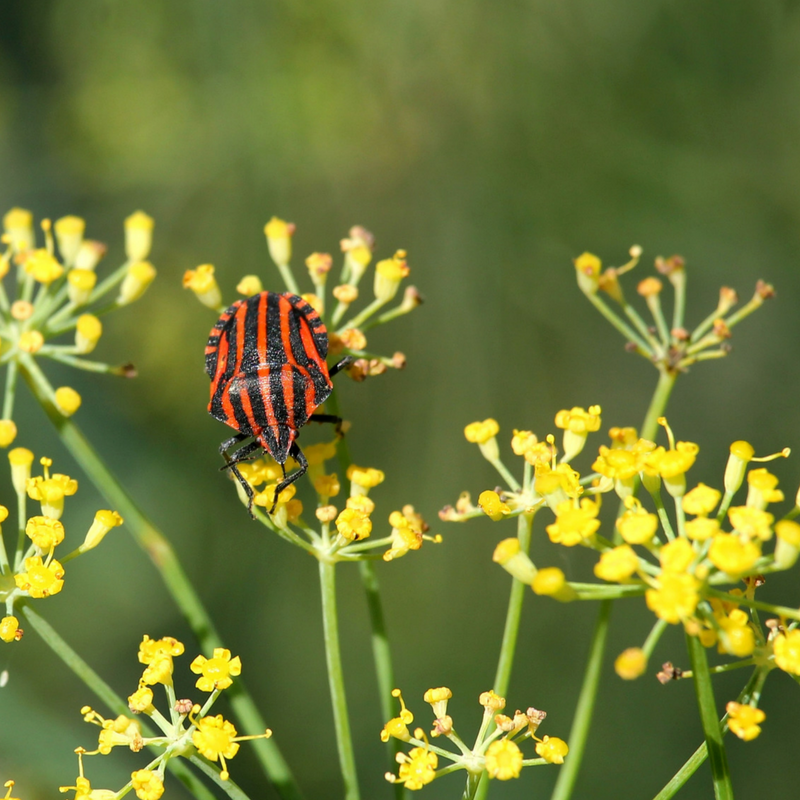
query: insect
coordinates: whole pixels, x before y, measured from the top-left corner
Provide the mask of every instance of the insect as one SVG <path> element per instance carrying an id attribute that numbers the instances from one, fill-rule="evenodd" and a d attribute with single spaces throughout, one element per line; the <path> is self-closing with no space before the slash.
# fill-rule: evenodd
<path id="1" fill-rule="evenodd" d="M 273 513 L 280 493 L 307 472 L 308 463 L 296 441 L 300 428 L 309 420 L 335 423 L 338 432 L 342 419 L 334 415 L 313 413 L 332 393 L 331 377 L 353 361 L 347 356 L 329 369 L 326 362 L 328 347 L 327 331 L 318 313 L 302 298 L 294 294 L 265 291 L 245 299 L 238 300 L 223 312 L 211 331 L 205 351 L 206 371 L 211 379 L 209 413 L 235 430 L 237 434 L 221 444 L 220 452 L 227 462 L 223 469 L 230 469 L 241 484 L 249 499 L 248 509 L 252 515 L 254 492 L 237 467 L 239 463 L 253 459 L 265 451 L 283 468 L 283 480 L 276 486 L 273 505 L 269 513 Z M 290 456 L 298 463 L 298 469 L 287 476 L 285 464 Z M 229 449 L 241 444 L 231 455 Z"/>

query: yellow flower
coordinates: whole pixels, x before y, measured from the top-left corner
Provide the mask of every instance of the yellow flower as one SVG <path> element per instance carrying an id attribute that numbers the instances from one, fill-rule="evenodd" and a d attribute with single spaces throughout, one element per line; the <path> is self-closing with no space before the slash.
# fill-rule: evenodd
<path id="1" fill-rule="evenodd" d="M 184 652 L 184 645 L 173 637 L 164 637 L 160 639 L 151 639 L 148 635 L 144 635 L 139 647 L 138 656 L 139 663 L 150 664 L 155 660 L 166 656 L 173 657 L 182 655 Z"/>
<path id="2" fill-rule="evenodd" d="M 380 737 L 383 742 L 388 742 L 391 737 L 396 738 L 402 741 L 408 741 L 412 738 L 407 726 L 408 721 L 400 717 L 390 719 L 381 731 Z"/>
<path id="3" fill-rule="evenodd" d="M 775 663 L 779 668 L 793 675 L 800 675 L 800 629 L 796 629 L 788 631 L 784 634 L 778 634 L 773 641 L 773 647 Z"/>
<path id="4" fill-rule="evenodd" d="M 393 511 L 389 517 L 389 522 L 392 527 L 392 547 L 383 554 L 383 560 L 387 562 L 403 556 L 410 550 L 419 550 L 423 542 L 422 524 L 415 519 L 412 513 L 408 515 L 398 511 Z M 412 508 L 408 505 L 404 510 Z"/>
<path id="5" fill-rule="evenodd" d="M 680 537 L 664 545 L 659 552 L 659 557 L 662 569 L 667 572 L 673 572 L 677 573 L 686 571 L 695 557 L 695 552 L 691 544 L 685 539 Z"/>
<path id="6" fill-rule="evenodd" d="M 135 713 L 147 712 L 152 706 L 153 698 L 153 691 L 147 686 L 141 685 L 133 694 L 128 697 L 128 707 Z"/>
<path id="7" fill-rule="evenodd" d="M 480 444 L 484 444 L 496 436 L 499 431 L 499 426 L 495 419 L 489 418 L 481 422 L 475 422 L 465 426 L 464 433 L 468 442 Z"/>
<path id="8" fill-rule="evenodd" d="M 721 530 L 716 518 L 698 517 L 694 519 L 686 522 L 685 527 L 686 536 L 691 540 L 696 541 L 705 541 Z"/>
<path id="9" fill-rule="evenodd" d="M 132 772 L 131 776 L 131 783 L 137 797 L 141 800 L 159 800 L 164 791 L 163 781 L 158 774 L 147 769 L 143 769 Z"/>
<path id="10" fill-rule="evenodd" d="M 37 249 L 30 253 L 25 260 L 24 265 L 24 269 L 26 273 L 31 275 L 36 281 L 45 285 L 49 285 L 63 274 L 64 269 L 58 261 L 45 249 Z"/>
<path id="11" fill-rule="evenodd" d="M 600 526 L 600 521 L 596 519 L 599 509 L 599 505 L 591 499 L 583 498 L 578 507 L 570 500 L 561 503 L 557 506 L 555 523 L 548 525 L 546 529 L 552 542 L 569 546 L 577 545 L 594 534 Z"/>
<path id="12" fill-rule="evenodd" d="M 721 492 L 700 482 L 696 487 L 684 495 L 682 499 L 682 508 L 686 513 L 699 516 L 707 516 L 715 509 L 721 498 Z"/>
<path id="13" fill-rule="evenodd" d="M 351 494 L 362 494 L 366 495 L 369 490 L 382 483 L 385 479 L 385 474 L 380 470 L 373 468 L 365 468 L 352 465 L 348 469 L 346 474 L 351 483 Z"/>
<path id="14" fill-rule="evenodd" d="M 574 260 L 576 275 L 579 287 L 584 294 L 594 294 L 598 291 L 602 262 L 598 257 L 588 252 L 585 252 Z"/>
<path id="15" fill-rule="evenodd" d="M 332 293 L 335 299 L 344 305 L 348 305 L 354 302 L 358 297 L 358 289 L 354 286 L 347 284 L 342 284 L 333 288 Z"/>
<path id="16" fill-rule="evenodd" d="M 423 701 L 431 705 L 434 714 L 436 718 L 442 718 L 446 715 L 448 702 L 452 697 L 452 691 L 447 687 L 429 688 L 424 694 Z"/>
<path id="17" fill-rule="evenodd" d="M 22 332 L 19 338 L 18 343 L 20 350 L 32 354 L 34 354 L 38 352 L 44 344 L 44 338 L 40 331 L 34 330 Z"/>
<path id="18" fill-rule="evenodd" d="M 75 346 L 79 353 L 86 354 L 93 350 L 102 334 L 102 323 L 97 317 L 91 314 L 82 314 L 77 321 L 75 339 Z"/>
<path id="19" fill-rule="evenodd" d="M 45 469 L 45 475 L 28 479 L 26 487 L 28 496 L 32 499 L 40 502 L 43 515 L 59 519 L 63 511 L 64 497 L 74 495 L 78 488 L 78 482 L 66 475 L 57 473 L 50 476 L 49 467 L 52 463 L 50 459 L 41 459 Z"/>
<path id="20" fill-rule="evenodd" d="M 479 702 L 486 710 L 495 711 L 499 711 L 506 707 L 506 699 L 500 696 L 492 690 L 482 692 L 479 696 Z"/>
<path id="21" fill-rule="evenodd" d="M 6 448 L 13 442 L 17 434 L 17 425 L 10 419 L 0 419 L 0 448 Z"/>
<path id="22" fill-rule="evenodd" d="M 617 674 L 625 680 L 633 680 L 641 676 L 646 671 L 647 665 L 647 658 L 644 652 L 641 648 L 633 647 L 625 650 L 616 658 L 614 666 Z"/>
<path id="23" fill-rule="evenodd" d="M 97 277 L 95 273 L 91 270 L 71 269 L 67 276 L 67 288 L 69 301 L 76 306 L 85 305 L 90 299 L 92 291 L 96 285 Z"/>
<path id="24" fill-rule="evenodd" d="M 315 478 L 313 482 L 315 490 L 321 497 L 327 498 L 334 497 L 339 494 L 340 488 L 339 480 L 337 475 L 335 473 L 327 475 L 321 475 Z"/>
<path id="25" fill-rule="evenodd" d="M 70 215 L 57 219 L 54 225 L 54 230 L 57 241 L 60 254 L 66 263 L 72 263 L 76 257 L 81 245 L 85 228 L 85 220 L 79 217 Z"/>
<path id="26" fill-rule="evenodd" d="M 519 456 L 524 456 L 527 450 L 539 444 L 538 439 L 534 433 L 530 431 L 514 429 L 511 444 L 513 452 Z M 551 458 L 548 458 L 548 463 Z"/>
<path id="27" fill-rule="evenodd" d="M 658 527 L 658 517 L 654 514 L 646 512 L 638 501 L 632 503 L 630 508 L 617 519 L 616 526 L 624 541 L 630 544 L 646 544 L 650 542 Z"/>
<path id="28" fill-rule="evenodd" d="M 523 756 L 519 748 L 513 741 L 504 738 L 491 743 L 485 754 L 485 765 L 486 771 L 490 778 L 501 780 L 506 780 L 519 777 L 522 766 Z"/>
<path id="29" fill-rule="evenodd" d="M 761 731 L 760 725 L 765 719 L 766 715 L 762 710 L 749 705 L 740 704 L 731 700 L 726 706 L 728 717 L 728 726 L 731 732 L 744 741 L 750 741 L 758 736 Z"/>
<path id="30" fill-rule="evenodd" d="M 753 629 L 749 624 L 749 619 L 746 613 L 740 609 L 733 609 L 728 616 L 721 616 L 717 618 L 721 630 L 719 638 L 719 647 L 720 651 L 740 658 L 744 658 L 752 654 L 755 649 L 755 637 Z"/>
<path id="31" fill-rule="evenodd" d="M 26 492 L 28 481 L 30 478 L 31 466 L 35 455 L 28 448 L 17 447 L 8 452 L 8 457 L 12 475 L 12 483 L 16 492 L 21 493 Z"/>
<path id="32" fill-rule="evenodd" d="M 70 387 L 64 386 L 55 390 L 55 402 L 58 409 L 65 417 L 72 416 L 79 408 L 82 402 L 82 399 L 79 393 Z"/>
<path id="33" fill-rule="evenodd" d="M 749 471 L 747 476 L 748 484 L 747 506 L 764 510 L 769 503 L 781 502 L 784 498 L 783 492 L 777 489 L 778 478 L 763 467 Z"/>
<path id="34" fill-rule="evenodd" d="M 594 572 L 597 577 L 610 582 L 619 582 L 631 577 L 638 570 L 639 562 L 637 555 L 629 545 L 622 545 L 602 553 L 600 560 L 594 565 Z"/>
<path id="35" fill-rule="evenodd" d="M 260 294 L 263 290 L 263 285 L 260 278 L 256 275 L 245 275 L 236 286 L 236 290 L 238 293 L 248 297 Z"/>
<path id="36" fill-rule="evenodd" d="M 568 602 L 577 598 L 577 594 L 567 581 L 563 571 L 556 567 L 545 568 L 539 569 L 531 584 L 531 587 L 535 594 L 542 596 L 549 596 L 561 602 Z"/>
<path id="37" fill-rule="evenodd" d="M 305 262 L 312 280 L 317 285 L 324 284 L 328 274 L 332 268 L 333 262 L 332 256 L 328 253 L 314 252 L 306 258 Z"/>
<path id="38" fill-rule="evenodd" d="M 238 656 L 231 659 L 231 652 L 224 648 L 214 648 L 212 659 L 208 659 L 201 655 L 196 657 L 190 666 L 191 671 L 202 676 L 196 682 L 196 687 L 202 691 L 210 692 L 216 690 L 224 690 L 232 684 L 232 678 L 241 674 L 241 662 Z"/>
<path id="39" fill-rule="evenodd" d="M 234 757 L 238 751 L 240 746 L 235 740 L 237 733 L 235 727 L 220 714 L 214 717 L 205 717 L 197 721 L 197 729 L 192 735 L 192 740 L 199 753 L 213 762 L 218 760 L 222 763 L 221 779 L 226 780 L 229 776 L 227 769 L 226 760 Z"/>
<path id="40" fill-rule="evenodd" d="M 28 519 L 26 526 L 26 534 L 39 549 L 47 553 L 63 541 L 65 533 L 64 528 L 61 522 L 53 518 L 42 516 L 35 516 Z"/>
<path id="41" fill-rule="evenodd" d="M 398 250 L 392 258 L 382 260 L 377 263 L 374 281 L 374 293 L 377 300 L 384 303 L 391 301 L 397 293 L 400 283 L 410 272 L 406 262 L 406 250 Z"/>
<path id="42" fill-rule="evenodd" d="M 107 251 L 106 245 L 98 241 L 88 240 L 84 239 L 81 243 L 74 264 L 75 268 L 83 270 L 94 270 Z"/>
<path id="43" fill-rule="evenodd" d="M 264 231 L 267 238 L 269 252 L 271 257 L 277 266 L 287 266 L 291 260 L 292 248 L 292 237 L 296 229 L 295 224 L 286 222 L 274 216 L 273 216 L 265 226 Z"/>
<path id="44" fill-rule="evenodd" d="M 521 550 L 519 538 L 513 537 L 501 541 L 497 546 L 493 554 L 493 561 L 499 564 L 516 579 L 525 584 L 532 584 L 536 576 L 537 572 L 527 553 Z"/>
<path id="45" fill-rule="evenodd" d="M 214 266 L 210 264 L 203 264 L 192 270 L 186 270 L 183 277 L 183 287 L 191 289 L 202 304 L 213 309 L 219 309 L 222 303 L 221 291 L 214 275 Z"/>
<path id="46" fill-rule="evenodd" d="M 95 515 L 93 522 L 80 548 L 82 552 L 92 549 L 98 545 L 112 528 L 122 525 L 124 521 L 120 515 L 115 511 L 105 510 L 99 510 Z"/>
<path id="47" fill-rule="evenodd" d="M 728 517 L 733 528 L 741 535 L 751 539 L 769 540 L 773 533 L 771 527 L 774 521 L 774 515 L 762 510 L 745 506 L 731 507 L 728 512 Z"/>
<path id="48" fill-rule="evenodd" d="M 127 305 L 141 298 L 155 278 L 157 273 L 153 265 L 146 261 L 138 261 L 130 265 L 120 287 L 119 293 L 116 301 L 118 305 Z"/>
<path id="49" fill-rule="evenodd" d="M 774 527 L 777 539 L 774 554 L 775 561 L 780 568 L 787 569 L 794 565 L 800 554 L 800 524 L 790 520 L 781 520 L 776 523 Z"/>
<path id="50" fill-rule="evenodd" d="M 358 541 L 369 537 L 372 529 L 372 523 L 368 516 L 364 513 L 355 509 L 345 508 L 338 516 L 336 520 L 337 529 L 342 536 L 351 541 Z"/>
<path id="51" fill-rule="evenodd" d="M 60 563 L 54 559 L 45 564 L 40 556 L 25 558 L 24 565 L 25 571 L 14 576 L 17 587 L 33 598 L 44 598 L 60 592 L 63 586 L 64 569 Z"/>
<path id="52" fill-rule="evenodd" d="M 601 422 L 601 408 L 598 404 L 589 407 L 588 412 L 580 407 L 574 407 L 570 410 L 560 410 L 555 416 L 555 426 L 564 430 L 563 442 L 564 456 L 565 460 L 570 460 L 576 456 L 582 451 L 589 433 L 599 430 Z"/>
<path id="53" fill-rule="evenodd" d="M 254 498 L 254 505 L 268 509 L 272 509 L 275 498 L 275 491 L 278 487 L 278 483 L 270 483 L 261 491 L 257 493 Z M 292 499 L 296 493 L 297 489 L 293 483 L 282 490 L 278 496 L 278 506 L 276 507 L 275 514 L 277 516 L 282 507 L 286 506 Z"/>
<path id="54" fill-rule="evenodd" d="M 673 497 L 681 497 L 685 491 L 685 474 L 695 462 L 696 456 L 699 451 L 699 446 L 695 443 L 678 441 L 674 449 L 667 450 L 662 446 L 658 447 L 644 459 L 644 471 L 647 475 L 660 477 L 664 480 L 666 488 Z"/>
<path id="55" fill-rule="evenodd" d="M 736 577 L 752 569 L 760 556 L 760 547 L 752 541 L 744 541 L 736 534 L 718 533 L 714 537 L 708 553 L 708 558 L 718 569 L 727 574 Z"/>
<path id="56" fill-rule="evenodd" d="M 631 450 L 616 447 L 610 448 L 604 445 L 599 447 L 599 456 L 592 465 L 592 469 L 604 476 L 618 480 L 631 480 L 641 469 L 641 455 Z"/>
<path id="57" fill-rule="evenodd" d="M 497 492 L 488 490 L 481 493 L 478 499 L 478 505 L 485 514 L 494 521 L 498 521 L 509 514 L 511 510 L 509 506 L 502 502 Z"/>
<path id="58" fill-rule="evenodd" d="M 125 238 L 125 249 L 127 258 L 131 262 L 142 261 L 148 257 L 152 244 L 152 234 L 154 226 L 154 221 L 150 216 L 138 210 L 124 220 Z"/>
<path id="59" fill-rule="evenodd" d="M 420 747 L 415 747 L 407 754 L 398 754 L 397 759 L 400 765 L 398 770 L 400 783 L 404 783 L 407 789 L 415 791 L 434 780 L 435 776 L 435 771 L 438 765 L 438 758 L 435 753 Z"/>
<path id="60" fill-rule="evenodd" d="M 582 491 L 580 484 L 580 475 L 568 464 L 564 463 L 560 464 L 554 469 L 545 463 L 536 464 L 534 485 L 535 491 L 546 499 L 551 508 L 557 510 L 558 506 L 568 498 L 576 498 Z"/>
<path id="61" fill-rule="evenodd" d="M 98 749 L 100 753 L 106 755 L 110 753 L 113 747 L 124 746 L 133 749 L 142 743 L 141 731 L 138 723 L 133 719 L 120 714 L 115 720 L 103 720 L 101 716 L 92 711 L 83 718 L 87 721 L 93 721 L 90 716 L 96 716 L 95 721 L 103 727 L 99 735 Z"/>
<path id="62" fill-rule="evenodd" d="M 542 741 L 536 744 L 535 750 L 538 755 L 549 763 L 562 764 L 569 751 L 568 744 L 559 738 L 555 737 L 544 736 Z"/>
<path id="63" fill-rule="evenodd" d="M 666 572 L 659 576 L 659 589 L 648 589 L 646 593 L 646 601 L 648 608 L 660 618 L 672 624 L 676 624 L 682 620 L 690 617 L 694 612 L 699 601 L 699 581 L 692 575 L 684 573 L 670 573 Z"/>
<path id="64" fill-rule="evenodd" d="M 17 253 L 23 252 L 34 247 L 33 216 L 30 211 L 19 208 L 13 208 L 3 216 L 3 226 L 4 230 L 8 235 L 14 252 Z"/>
<path id="65" fill-rule="evenodd" d="M 9 643 L 20 638 L 18 635 L 19 627 L 18 619 L 13 616 L 5 616 L 0 621 L 0 640 Z"/>

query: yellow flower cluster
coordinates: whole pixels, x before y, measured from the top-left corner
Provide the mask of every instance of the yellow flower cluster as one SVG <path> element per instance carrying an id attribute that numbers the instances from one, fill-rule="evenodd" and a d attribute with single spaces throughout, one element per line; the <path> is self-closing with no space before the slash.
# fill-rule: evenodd
<path id="1" fill-rule="evenodd" d="M 434 716 L 430 737 L 435 738 L 445 736 L 459 748 L 458 752 L 431 746 L 424 730 L 418 727 L 412 733 L 408 727 L 414 720 L 413 714 L 406 706 L 399 688 L 391 693 L 399 700 L 401 707 L 399 715 L 386 723 L 380 734 L 381 741 L 388 742 L 392 737 L 415 746 L 407 753 L 397 753 L 398 774 L 386 773 L 386 780 L 394 784 L 401 784 L 411 791 L 419 790 L 441 775 L 464 769 L 477 778 L 484 773 L 491 779 L 506 780 L 519 777 L 522 767 L 534 764 L 534 760 L 526 761 L 519 745 L 528 739 L 534 740 L 536 754 L 546 763 L 562 764 L 570 748 L 560 738 L 545 736 L 540 739 L 536 734 L 547 713 L 530 707 L 524 712 L 518 710 L 511 716 L 500 713 L 505 709 L 506 700 L 491 690 L 480 694 L 479 701 L 484 710 L 480 732 L 472 750 L 468 750 L 455 730 L 453 720 L 447 713 L 448 702 L 452 697 L 452 691 L 445 686 L 426 690 L 423 700 L 431 706 Z M 446 758 L 453 763 L 437 773 L 440 758 Z"/>
<path id="2" fill-rule="evenodd" d="M 61 787 L 61 791 L 75 790 L 74 800 L 91 797 L 103 800 L 117 795 L 109 790 L 93 790 L 84 775 L 82 755 L 109 755 L 115 747 L 127 747 L 135 753 L 150 745 L 162 751 L 146 768 L 131 773 L 131 785 L 139 800 L 158 800 L 163 793 L 165 769 L 170 758 L 189 754 L 195 749 L 208 760 L 219 764 L 219 778 L 224 781 L 229 779 L 227 761 L 235 756 L 243 740 L 271 737 L 271 730 L 256 736 L 238 736 L 235 727 L 221 715 L 211 716 L 209 712 L 219 693 L 232 685 L 232 679 L 241 674 L 241 661 L 224 648 L 215 649 L 211 658 L 198 655 L 190 665 L 192 672 L 200 676 L 194 685 L 202 691 L 212 693 L 203 707 L 188 700 L 176 700 L 172 683 L 173 659 L 184 653 L 184 645 L 173 637 L 151 638 L 145 634 L 139 647 L 138 658 L 145 668 L 137 689 L 128 699 L 129 707 L 133 714 L 145 714 L 160 728 L 161 735 L 154 737 L 143 736 L 141 727 L 135 718 L 120 715 L 114 719 L 106 719 L 88 705 L 80 710 L 85 721 L 100 727 L 97 749 L 90 751 L 78 747 L 79 775 L 73 787 Z M 163 716 L 155 707 L 152 686 L 160 683 L 165 686 L 170 712 Z"/>

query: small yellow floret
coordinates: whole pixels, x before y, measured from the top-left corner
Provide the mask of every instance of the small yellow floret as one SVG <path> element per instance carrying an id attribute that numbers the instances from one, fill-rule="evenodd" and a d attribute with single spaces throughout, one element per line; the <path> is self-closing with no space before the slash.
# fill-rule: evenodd
<path id="1" fill-rule="evenodd" d="M 139 800 L 159 800 L 164 791 L 163 781 L 158 774 L 148 769 L 142 769 L 133 772 L 131 775 L 131 784 Z"/>
<path id="2" fill-rule="evenodd" d="M 93 350 L 102 334 L 102 323 L 97 317 L 91 314 L 83 314 L 77 320 L 75 340 L 76 347 L 81 354 L 89 353 Z"/>
<path id="3" fill-rule="evenodd" d="M 6 448 L 13 442 L 17 434 L 17 425 L 10 419 L 0 419 L 0 448 Z"/>
<path id="4" fill-rule="evenodd" d="M 548 525 L 546 529 L 551 541 L 568 546 L 577 545 L 594 534 L 600 526 L 600 521 L 596 519 L 599 509 L 598 503 L 585 497 L 577 507 L 570 499 L 557 505 L 555 523 Z"/>
<path id="5" fill-rule="evenodd" d="M 639 505 L 625 512 L 616 520 L 616 526 L 624 541 L 630 544 L 646 544 L 651 541 L 658 527 L 658 517 L 654 514 L 645 511 Z"/>
<path id="6" fill-rule="evenodd" d="M 638 678 L 646 671 L 647 665 L 647 658 L 643 650 L 637 647 L 625 649 L 616 659 L 614 666 L 617 674 L 625 680 L 633 680 Z"/>
<path id="7" fill-rule="evenodd" d="M 0 621 L 0 640 L 9 643 L 14 640 L 18 640 L 19 623 L 17 618 L 13 616 L 5 616 Z"/>
<path id="8" fill-rule="evenodd" d="M 465 426 L 464 433 L 468 442 L 480 444 L 484 444 L 497 435 L 499 431 L 499 426 L 495 419 L 489 418 L 481 422 L 475 422 Z"/>
<path id="9" fill-rule="evenodd" d="M 24 263 L 24 269 L 26 273 L 31 275 L 34 280 L 45 285 L 49 285 L 63 274 L 64 269 L 60 263 L 45 249 L 38 249 L 29 254 Z"/>
<path id="10" fill-rule="evenodd" d="M 349 508 L 345 508 L 338 516 L 336 520 L 337 529 L 342 536 L 351 541 L 358 541 L 369 537 L 372 529 L 372 523 L 368 516 L 362 512 Z"/>
<path id="11" fill-rule="evenodd" d="M 347 478 L 353 483 L 365 489 L 369 489 L 373 488 L 381 483 L 385 480 L 385 476 L 382 471 L 374 468 L 362 468 L 352 464 L 347 471 Z"/>
<path id="12" fill-rule="evenodd" d="M 235 288 L 238 293 L 248 297 L 261 293 L 263 290 L 263 285 L 259 276 L 250 274 L 252 275 L 245 275 L 239 282 Z"/>
<path id="13" fill-rule="evenodd" d="M 695 610 L 699 601 L 699 581 L 692 575 L 685 573 L 662 573 L 658 581 L 659 589 L 648 589 L 645 595 L 648 608 L 660 618 L 671 624 L 676 624 L 682 620 L 691 617 Z"/>
<path id="14" fill-rule="evenodd" d="M 48 552 L 63 541 L 65 533 L 63 524 L 58 520 L 43 516 L 35 516 L 28 519 L 25 530 L 26 534 L 32 541 L 34 545 L 44 552 Z"/>
<path id="15" fill-rule="evenodd" d="M 743 506 L 729 508 L 728 517 L 733 528 L 744 537 L 766 541 L 772 537 L 772 525 L 774 521 L 774 515 L 760 509 Z"/>
<path id="16" fill-rule="evenodd" d="M 33 598 L 44 598 L 60 592 L 63 586 L 64 569 L 60 563 L 54 559 L 50 560 L 48 564 L 44 564 L 40 555 L 24 559 L 24 572 L 19 573 L 14 576 L 17 587 Z"/>
<path id="17" fill-rule="evenodd" d="M 66 417 L 72 416 L 80 407 L 82 399 L 79 393 L 70 387 L 64 386 L 55 390 L 55 399 L 56 405 L 61 413 Z"/>
<path id="18" fill-rule="evenodd" d="M 714 535 L 712 543 L 708 553 L 709 560 L 720 570 L 731 576 L 737 577 L 751 570 L 760 556 L 760 547 L 752 541 L 743 541 L 740 536 L 720 532 Z"/>
<path id="19" fill-rule="evenodd" d="M 190 665 L 191 671 L 201 676 L 196 683 L 196 687 L 202 691 L 209 692 L 225 689 L 232 685 L 232 678 L 241 675 L 241 662 L 238 656 L 231 658 L 231 652 L 224 648 L 215 648 L 211 660 L 199 654 Z"/>
<path id="20" fill-rule="evenodd" d="M 138 261 L 131 264 L 127 271 L 126 275 L 122 282 L 116 302 L 120 305 L 126 305 L 140 299 L 157 275 L 156 270 L 151 263 L 144 261 Z"/>
<path id="21" fill-rule="evenodd" d="M 766 718 L 765 711 L 752 706 L 730 701 L 726 706 L 728 717 L 728 726 L 731 732 L 744 741 L 750 741 L 758 736 L 761 731 L 760 725 Z"/>
<path id="22" fill-rule="evenodd" d="M 498 521 L 509 514 L 511 510 L 509 506 L 502 502 L 497 492 L 488 490 L 481 493 L 478 499 L 478 505 L 485 514 L 494 521 Z"/>
<path id="23" fill-rule="evenodd" d="M 354 302 L 358 297 L 359 293 L 357 287 L 347 284 L 342 284 L 333 288 L 332 293 L 335 299 L 344 305 L 348 305 Z"/>
<path id="24" fill-rule="evenodd" d="M 681 573 L 686 571 L 695 557 L 695 552 L 690 542 L 686 539 L 680 537 L 662 546 L 659 553 L 659 557 L 662 569 L 667 572 Z"/>
<path id="25" fill-rule="evenodd" d="M 628 579 L 638 570 L 639 560 L 636 554 L 630 546 L 625 544 L 604 552 L 594 567 L 594 572 L 597 577 L 610 582 L 618 582 Z"/>
<path id="26" fill-rule="evenodd" d="M 559 738 L 555 737 L 544 736 L 542 742 L 537 743 L 535 748 L 538 755 L 550 763 L 558 764 L 562 764 L 569 751 L 568 744 Z"/>
<path id="27" fill-rule="evenodd" d="M 20 350 L 32 354 L 34 354 L 38 352 L 44 344 L 44 336 L 37 330 L 29 330 L 22 333 L 19 338 L 18 343 Z"/>
<path id="28" fill-rule="evenodd" d="M 779 668 L 791 674 L 800 676 L 800 629 L 796 629 L 788 631 L 784 634 L 778 634 L 773 641 L 773 647 L 775 663 Z"/>
<path id="29" fill-rule="evenodd" d="M 485 760 L 486 771 L 490 778 L 501 780 L 506 780 L 519 777 L 522 766 L 523 756 L 519 748 L 513 741 L 504 738 L 493 742 L 486 751 Z"/>
<path id="30" fill-rule="evenodd" d="M 702 517 L 698 517 L 694 519 L 686 522 L 685 527 L 686 536 L 691 540 L 696 541 L 704 541 L 710 538 L 720 531 L 720 527 L 716 518 Z"/>
<path id="31" fill-rule="evenodd" d="M 690 514 L 700 516 L 707 516 L 715 509 L 721 498 L 721 492 L 700 482 L 697 486 L 683 496 L 681 503 L 684 511 Z"/>

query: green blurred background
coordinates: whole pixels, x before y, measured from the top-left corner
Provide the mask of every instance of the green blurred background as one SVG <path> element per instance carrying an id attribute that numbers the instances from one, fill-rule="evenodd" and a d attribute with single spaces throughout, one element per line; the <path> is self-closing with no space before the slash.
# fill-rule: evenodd
<path id="1" fill-rule="evenodd" d="M 227 299 L 243 273 L 259 273 L 269 289 L 283 288 L 267 256 L 261 227 L 273 213 L 298 223 L 294 252 L 332 251 L 354 222 L 375 231 L 381 258 L 404 246 L 425 306 L 369 337 L 372 348 L 407 353 L 408 369 L 358 385 L 339 379 L 354 459 L 386 470 L 387 482 L 374 492 L 377 519 L 411 501 L 446 540 L 379 569 L 400 684 L 420 719 L 428 718 L 420 697 L 427 686 L 450 685 L 455 726 L 469 739 L 479 721 L 477 697 L 492 681 L 510 582 L 490 560 L 494 545 L 512 529 L 483 519 L 464 526 L 439 524 L 435 513 L 462 491 L 494 487 L 496 477 L 461 431 L 472 420 L 497 417 L 505 449 L 514 426 L 547 434 L 558 408 L 601 403 L 605 425 L 639 425 L 657 376 L 592 309 L 575 287 L 571 258 L 588 249 L 619 265 L 634 242 L 645 249 L 641 279 L 657 254 L 684 254 L 689 272 L 688 320 L 697 322 L 713 309 L 720 284 L 732 285 L 747 299 L 758 277 L 774 282 L 779 298 L 736 330 L 730 358 L 701 365 L 679 381 L 668 415 L 679 437 L 702 445 L 692 478 L 719 485 L 730 441 L 745 437 L 762 453 L 800 445 L 797 358 L 800 226 L 800 5 L 794 0 L 572 0 L 487 3 L 470 0 L 145 1 L 31 0 L 4 5 L 0 36 L 0 211 L 18 205 L 53 218 L 73 212 L 88 219 L 87 235 L 109 243 L 111 266 L 122 261 L 122 218 L 141 207 L 157 219 L 152 257 L 160 277 L 142 301 L 108 319 L 98 358 L 137 364 L 135 382 L 46 367 L 55 384 L 70 383 L 85 396 L 76 419 L 143 507 L 171 538 L 233 652 L 241 655 L 248 683 L 309 798 L 337 797 L 340 790 L 325 675 L 315 565 L 248 519 L 220 472 L 217 446 L 228 430 L 208 416 L 202 350 L 214 316 L 181 287 L 182 272 L 200 263 L 214 262 Z M 616 608 L 593 734 L 576 798 L 651 798 L 702 740 L 690 681 L 663 687 L 651 677 L 625 684 L 612 673 L 613 655 L 644 640 L 653 618 L 640 600 Z M 146 558 L 123 529 L 70 567 L 64 592 L 38 608 L 122 695 L 133 690 L 139 671 L 135 651 L 143 633 L 191 638 Z M 43 800 L 76 776 L 73 748 L 96 740 L 77 710 L 93 698 L 31 632 L 21 645 L 3 648 L 0 663 L 12 677 L 0 694 L 0 779 L 14 778 L 23 800 Z M 528 595 L 508 704 L 546 708 L 550 735 L 567 736 L 597 607 L 587 604 L 562 605 Z M 364 600 L 354 569 L 340 569 L 341 616 L 352 720 L 365 798 L 388 797 Z M 754 743 L 728 742 L 738 796 L 793 797 L 797 784 L 797 685 L 779 673 L 766 684 L 764 732 Z M 57 468 L 80 476 L 39 411 L 21 396 L 18 443 L 55 456 Z M 558 565 L 574 578 L 589 574 L 589 554 L 550 547 L 540 520 L 533 541 L 537 563 Z M 546 797 L 557 770 L 546 767 L 492 789 L 499 798 Z M 139 759 L 119 752 L 89 763 L 94 786 L 120 786 Z M 102 502 L 84 479 L 64 518 L 75 537 Z M 252 797 L 271 797 L 245 745 L 231 772 Z M 671 628 L 652 659 L 687 666 L 681 631 Z M 796 606 L 800 594 L 795 576 L 771 579 L 763 595 Z M 423 790 L 430 799 L 460 797 L 462 778 L 449 776 Z M 736 697 L 745 673 L 732 673 L 716 681 L 719 702 Z M 789 497 L 800 479 L 796 458 L 775 466 Z M 681 796 L 709 798 L 711 777 L 704 767 Z M 189 692 L 188 656 L 181 677 Z"/>

